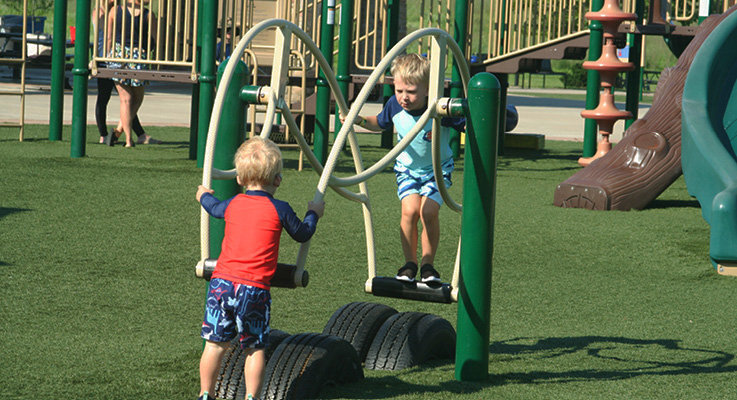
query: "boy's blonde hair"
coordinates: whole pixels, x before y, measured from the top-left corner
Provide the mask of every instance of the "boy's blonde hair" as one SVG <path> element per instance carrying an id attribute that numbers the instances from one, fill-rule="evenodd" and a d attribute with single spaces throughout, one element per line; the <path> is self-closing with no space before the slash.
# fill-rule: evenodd
<path id="1" fill-rule="evenodd" d="M 273 141 L 255 136 L 242 144 L 235 153 L 234 160 L 235 169 L 242 185 L 246 186 L 254 184 L 271 185 L 276 177 L 282 170 L 283 164 L 281 151 Z"/>
<path id="2" fill-rule="evenodd" d="M 397 77 L 407 84 L 412 85 L 418 85 L 422 84 L 426 85 L 429 83 L 430 69 L 430 61 L 421 55 L 414 53 L 409 54 L 403 54 L 393 60 L 390 71 L 393 77 Z"/>

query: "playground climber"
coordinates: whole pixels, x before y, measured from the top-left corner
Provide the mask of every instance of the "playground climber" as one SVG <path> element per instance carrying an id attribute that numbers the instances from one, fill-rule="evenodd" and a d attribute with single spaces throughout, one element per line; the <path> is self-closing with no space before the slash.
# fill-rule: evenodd
<path id="1" fill-rule="evenodd" d="M 255 398 L 260 393 L 265 367 L 265 349 L 268 344 L 271 299 L 270 292 L 270 282 L 276 271 L 279 244 L 282 228 L 297 242 L 307 242 L 314 234 L 318 220 L 324 213 L 324 202 L 310 202 L 303 222 L 298 218 L 289 204 L 273 197 L 282 182 L 282 158 L 280 150 L 271 140 L 255 136 L 239 146 L 234 158 L 238 184 L 246 188 L 246 192 L 222 201 L 213 196 L 214 191 L 200 185 L 195 197 L 212 217 L 225 219 L 225 230 L 221 251 L 209 285 L 205 315 L 201 333 L 206 342 L 200 362 L 200 379 L 201 387 L 199 400 L 214 399 L 215 384 L 220 367 L 221 360 L 231 341 L 238 335 L 240 344 L 247 354 L 244 367 L 248 399 Z"/>
<path id="2" fill-rule="evenodd" d="M 401 203 L 400 239 L 406 263 L 397 272 L 396 279 L 411 282 L 415 280 L 418 270 L 417 254 L 418 240 L 418 221 L 421 221 L 423 229 L 421 234 L 422 252 L 420 274 L 421 282 L 440 282 L 440 275 L 433 265 L 440 237 L 439 211 L 443 202 L 433 172 L 431 149 L 432 121 L 430 121 L 397 158 L 394 167 L 398 189 L 397 193 Z M 397 131 L 397 140 L 401 141 L 413 127 L 427 108 L 427 102 L 430 71 L 430 61 L 418 54 L 406 54 L 396 58 L 392 63 L 391 72 L 394 79 L 394 94 L 377 116 L 357 117 L 355 123 L 370 131 L 380 131 L 394 127 Z M 465 118 L 441 118 L 441 147 L 442 173 L 447 187 L 451 186 L 451 174 L 454 168 L 454 162 L 450 145 L 449 129 L 463 130 L 465 126 Z"/>

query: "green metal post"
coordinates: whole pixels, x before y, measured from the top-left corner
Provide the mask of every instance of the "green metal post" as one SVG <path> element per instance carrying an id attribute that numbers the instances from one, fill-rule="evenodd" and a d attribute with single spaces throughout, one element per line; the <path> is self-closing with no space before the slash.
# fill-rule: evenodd
<path id="1" fill-rule="evenodd" d="M 350 67 L 352 54 L 353 30 L 354 0 L 343 0 L 341 3 L 341 9 L 339 25 L 339 44 L 338 61 L 336 74 L 336 78 L 343 96 L 347 99 L 349 86 L 351 82 Z M 339 111 L 336 105 L 336 113 L 334 133 L 336 136 L 342 127 L 339 115 Z"/>
<path id="2" fill-rule="evenodd" d="M 329 86 L 325 77 L 324 71 L 320 70 L 318 79 L 316 83 L 317 88 L 316 101 L 316 108 L 314 142 L 314 152 L 317 159 L 323 164 L 326 162 L 328 153 L 329 131 L 331 100 L 331 94 Z M 333 58 L 333 46 L 334 30 L 335 8 L 335 0 L 323 1 L 320 49 L 327 62 L 332 68 Z"/>
<path id="3" fill-rule="evenodd" d="M 456 42 L 465 53 L 468 27 L 467 25 L 468 17 L 468 6 L 469 2 L 465 1 L 456 1 L 455 6 L 454 39 Z M 459 98 L 464 96 L 460 73 L 458 63 L 454 60 L 451 73 L 450 94 L 450 98 Z M 455 130 L 451 130 L 450 140 L 450 144 L 454 158 L 458 159 L 460 156 L 460 133 Z"/>
<path id="4" fill-rule="evenodd" d="M 67 1 L 58 1 L 54 3 L 54 25 L 52 51 L 52 62 L 50 102 L 49 121 L 49 141 L 55 141 L 62 140 L 64 98 L 64 85 L 66 42 L 66 25 Z"/>
<path id="5" fill-rule="evenodd" d="M 398 39 L 400 4 L 400 0 L 387 0 L 387 39 L 386 48 L 387 52 L 397 43 Z M 381 142 L 380 147 L 388 149 L 393 148 L 394 138 L 393 130 L 384 130 L 381 135 Z M 393 94 L 393 88 L 389 85 L 384 85 L 383 92 L 383 104 L 386 104 Z"/>
<path id="6" fill-rule="evenodd" d="M 201 35 L 202 41 L 199 103 L 197 167 L 202 168 L 204 161 L 207 134 L 214 101 L 216 80 L 215 61 L 216 36 L 217 20 L 217 8 L 218 2 L 214 1 L 202 1 L 202 14 Z"/>
<path id="7" fill-rule="evenodd" d="M 629 47 L 629 62 L 633 63 L 635 67 L 633 70 L 627 73 L 626 98 L 625 110 L 632 112 L 633 118 L 625 121 L 625 130 L 629 128 L 638 118 L 639 108 L 639 102 L 641 98 L 641 92 L 642 88 L 641 81 L 642 74 L 641 59 L 641 52 L 642 34 L 631 33 L 627 35 Z M 637 25 L 641 25 L 643 20 L 644 4 L 644 0 L 637 0 L 635 6 L 635 12 L 637 16 L 637 20 L 633 22 Z"/>
<path id="8" fill-rule="evenodd" d="M 234 168 L 233 159 L 236 151 L 245 139 L 245 131 L 246 119 L 245 104 L 240 97 L 241 88 L 248 82 L 249 71 L 245 63 L 239 61 L 230 84 L 227 89 L 221 113 L 223 117 L 220 121 L 217 140 L 213 155 L 213 167 L 222 170 L 229 170 Z M 215 258 L 219 257 L 224 232 L 225 224 L 224 220 L 210 217 L 210 257 Z M 211 189 L 215 190 L 215 195 L 218 199 L 223 200 L 230 198 L 243 191 L 234 178 L 229 180 L 213 180 Z M 221 63 L 217 73 L 217 81 L 220 82 L 227 63 Z"/>
<path id="9" fill-rule="evenodd" d="M 494 214 L 498 136 L 499 123 L 496 119 L 501 114 L 489 110 L 499 110 L 501 90 L 500 84 L 494 76 L 488 73 L 479 73 L 472 78 L 469 87 L 466 113 L 467 117 L 463 203 L 460 277 L 458 306 L 455 378 L 460 381 L 480 381 L 488 378 L 490 332 L 491 290 Z"/>
<path id="10" fill-rule="evenodd" d="M 89 71 L 88 66 L 89 56 L 88 39 L 90 36 L 90 24 L 91 2 L 88 0 L 77 0 L 76 7 L 77 26 L 76 35 L 77 39 L 75 45 L 73 76 L 73 98 L 72 121 L 71 157 L 75 158 L 84 157 L 85 153 L 86 131 L 87 125 L 88 81 Z"/>
<path id="11" fill-rule="evenodd" d="M 595 61 L 599 59 L 602 53 L 603 37 L 603 25 L 598 21 L 592 20 L 589 26 L 590 32 L 589 50 L 588 61 Z M 588 69 L 587 76 L 586 105 L 586 110 L 594 110 L 599 104 L 600 82 L 600 75 L 598 71 Z M 592 157 L 596 152 L 598 130 L 596 120 L 590 119 L 585 119 L 583 149 L 582 153 L 583 157 Z M 603 6 L 603 0 L 592 0 L 592 11 L 599 11 Z"/>
<path id="12" fill-rule="evenodd" d="M 190 110 L 190 129 L 189 152 L 189 160 L 197 160 L 198 150 L 199 109 L 200 93 L 200 83 L 197 82 L 192 85 L 192 90 Z M 201 70 L 201 47 L 202 39 L 201 35 L 202 29 L 202 13 L 204 0 L 200 0 L 198 3 L 197 23 L 198 29 L 195 35 L 195 46 L 196 50 L 195 65 L 196 72 Z"/>
<path id="13" fill-rule="evenodd" d="M 508 86 L 508 74 L 495 74 L 495 77 L 499 80 L 500 86 L 500 96 L 499 113 L 498 120 L 499 128 L 498 153 L 496 154 L 502 155 L 504 154 L 504 150 L 506 127 L 506 110 Z"/>

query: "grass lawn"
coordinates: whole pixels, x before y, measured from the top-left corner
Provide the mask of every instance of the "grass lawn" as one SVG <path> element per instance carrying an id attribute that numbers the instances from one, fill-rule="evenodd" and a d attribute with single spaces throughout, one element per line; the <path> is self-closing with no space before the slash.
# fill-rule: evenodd
<path id="1" fill-rule="evenodd" d="M 499 160 L 494 251 L 489 374 L 487 381 L 463 384 L 454 380 L 454 365 L 438 362 L 397 372 L 366 371 L 362 383 L 324 389 L 320 395 L 329 399 L 687 399 L 731 399 L 737 391 L 737 352 L 735 308 L 731 303 L 737 280 L 716 275 L 708 260 L 709 227 L 701 217 L 698 203 L 689 196 L 681 177 L 644 211 L 598 212 L 553 207 L 553 189 L 577 170 L 581 143 L 547 141 L 545 150 L 508 150 Z M 0 129 L 1 186 L 0 221 L 0 265 L 4 271 L 0 292 L 0 360 L 0 396 L 4 399 L 195 399 L 198 388 L 198 362 L 202 344 L 199 334 L 206 283 L 194 277 L 194 266 L 199 257 L 199 208 L 193 196 L 202 174 L 187 157 L 187 129 L 150 127 L 150 133 L 167 144 L 132 148 L 98 146 L 89 128 L 87 158 L 70 159 L 69 126 L 62 142 L 49 142 L 47 127 L 30 126 L 24 143 L 17 142 L 17 129 Z M 378 301 L 402 311 L 432 312 L 456 324 L 456 306 L 378 298 L 362 293 L 367 270 L 361 208 L 330 191 L 326 197 L 327 207 L 307 259 L 312 282 L 303 290 L 273 289 L 273 327 L 292 333 L 320 332 L 334 311 L 350 301 Z M 386 171 L 368 182 L 374 214 L 380 274 L 392 275 L 402 262 L 397 232 L 399 210 L 393 173 Z M 296 172 L 297 152 L 285 149 L 284 182 L 276 197 L 289 201 L 302 216 L 319 180 L 311 168 Z M 445 207 L 441 213 L 442 234 L 437 265 L 442 275 L 449 280 L 460 228 L 460 217 Z M 376 136 L 360 136 L 367 165 L 383 155 Z M 284 235 L 281 260 L 293 263 L 299 247 Z M 451 193 L 461 202 L 463 161 L 458 161 Z M 338 166 L 342 174 L 353 167 L 347 159 Z"/>

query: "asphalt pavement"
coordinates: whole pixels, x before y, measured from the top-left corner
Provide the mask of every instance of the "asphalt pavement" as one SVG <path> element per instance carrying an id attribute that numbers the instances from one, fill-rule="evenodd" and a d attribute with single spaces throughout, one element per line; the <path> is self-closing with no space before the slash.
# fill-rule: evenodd
<path id="1" fill-rule="evenodd" d="M 580 115 L 585 106 L 585 101 L 554 99 L 532 96 L 531 93 L 575 93 L 577 90 L 547 89 L 523 89 L 513 87 L 509 89 L 508 102 L 516 107 L 519 115 L 519 123 L 512 133 L 529 134 L 541 134 L 550 140 L 583 140 L 584 120 Z M 146 89 L 146 96 L 138 116 L 144 125 L 169 126 L 189 126 L 190 117 L 192 85 L 184 84 L 153 82 Z M 50 95 L 50 70 L 29 70 L 26 82 L 25 122 L 31 124 L 47 124 L 49 119 Z M 20 103 L 19 96 L 5 96 L 0 96 L 0 122 L 18 122 L 20 113 Z M 94 107 L 97 96 L 97 88 L 96 79 L 89 79 L 88 89 L 87 120 L 89 124 L 95 124 Z M 0 67 L 0 92 L 18 88 L 18 83 L 11 80 L 10 69 Z M 72 90 L 65 90 L 63 119 L 65 124 L 71 124 L 72 106 Z M 119 114 L 118 99 L 115 93 L 108 106 L 108 124 L 116 124 Z M 624 127 L 624 121 L 618 121 L 615 125 L 611 141 L 615 142 L 620 141 Z M 377 114 L 382 105 L 376 103 L 364 104 L 361 114 Z M 647 111 L 650 105 L 641 105 L 639 114 L 641 118 Z M 618 109 L 623 109 L 625 104 L 617 103 Z"/>

